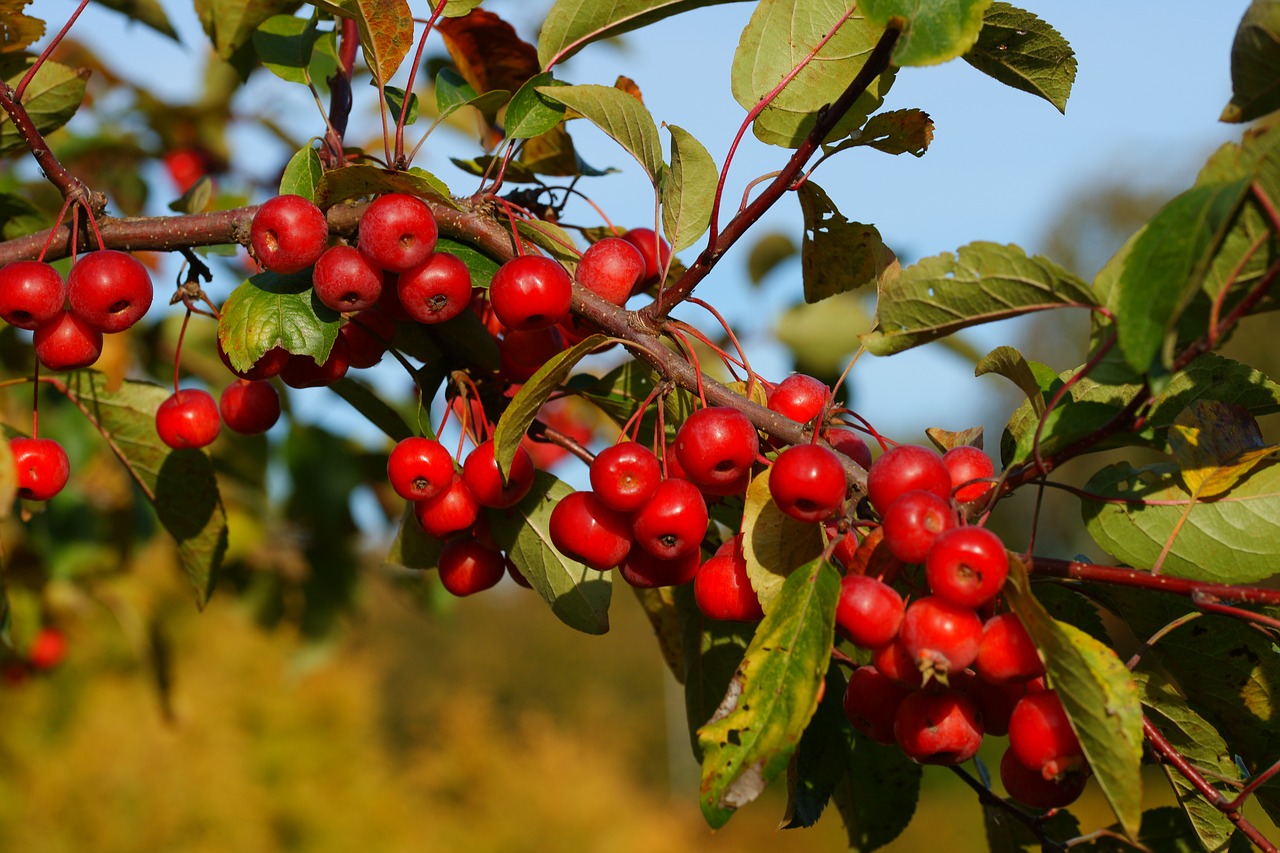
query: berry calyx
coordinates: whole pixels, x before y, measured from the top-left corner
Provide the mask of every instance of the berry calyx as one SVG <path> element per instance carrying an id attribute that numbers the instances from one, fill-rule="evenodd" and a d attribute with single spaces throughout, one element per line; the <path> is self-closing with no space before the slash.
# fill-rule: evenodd
<path id="1" fill-rule="evenodd" d="M 95 329 L 104 333 L 116 333 L 128 329 L 144 316 L 151 304 L 153 295 L 152 283 L 145 266 L 130 254 L 114 250 L 99 250 L 81 256 L 71 268 L 67 280 L 67 296 L 71 311 Z"/>
<path id="2" fill-rule="evenodd" d="M 254 381 L 238 379 L 221 391 L 218 407 L 222 421 L 230 430 L 245 435 L 256 435 L 267 431 L 277 422 L 281 413 L 279 394 L 271 383 L 263 380 Z"/>
<path id="3" fill-rule="evenodd" d="M 920 490 L 930 492 L 944 499 L 950 499 L 951 487 L 950 475 L 939 454 L 929 448 L 917 445 L 899 445 L 888 450 L 877 459 L 868 470 L 867 485 L 867 496 L 872 506 L 882 517 L 894 500 L 909 491 Z"/>
<path id="4" fill-rule="evenodd" d="M 14 460 L 17 477 L 18 495 L 26 500 L 46 501 L 57 495 L 65 486 L 69 479 L 70 471 L 69 461 L 64 449 L 55 439 L 43 438 L 17 437 L 9 440 L 9 448 Z"/>
<path id="5" fill-rule="evenodd" d="M 976 659 L 982 631 L 982 622 L 972 609 L 962 607 L 935 595 L 914 600 L 905 610 L 899 633 L 904 646 L 913 661 L 927 675 L 941 676 L 964 669 Z"/>
<path id="6" fill-rule="evenodd" d="M 322 304 L 340 313 L 350 313 L 362 311 L 375 305 L 380 298 L 383 284 L 383 272 L 373 267 L 358 250 L 351 246 L 337 245 L 324 250 L 316 262 L 312 277 L 314 292 Z"/>
<path id="7" fill-rule="evenodd" d="M 432 211 L 421 199 L 402 193 L 388 193 L 371 202 L 359 220 L 358 249 L 375 267 L 395 273 L 403 272 L 423 263 L 435 248 L 438 236 L 438 227 Z"/>
<path id="8" fill-rule="evenodd" d="M 962 607 L 977 608 L 994 598 L 1003 586 L 1009 571 L 1008 558 L 1002 542 L 997 535 L 984 527 L 968 526 L 950 529 L 938 534 L 928 552 L 926 563 L 926 578 L 933 593 Z"/>
<path id="9" fill-rule="evenodd" d="M 834 452 L 820 445 L 803 444 L 790 447 L 780 453 L 770 470 L 768 482 L 770 493 L 779 509 L 788 516 L 804 522 L 820 521 L 832 515 L 843 505 L 847 484 L 843 466 Z"/>
<path id="10" fill-rule="evenodd" d="M 470 306 L 472 291 L 470 270 L 458 256 L 445 252 L 432 252 L 420 263 L 400 273 L 397 286 L 399 300 L 405 312 L 413 319 L 426 324 L 442 323 L 459 315 Z"/>
<path id="11" fill-rule="evenodd" d="M 219 435 L 221 424 L 218 404 L 210 393 L 202 389 L 181 389 L 163 401 L 157 409 L 155 418 L 157 434 L 165 444 L 174 449 L 202 448 L 212 443 Z"/>
<path id="12" fill-rule="evenodd" d="M 979 710 L 970 697 L 957 690 L 930 691 L 922 689 L 906 697 L 899 706 L 894 727 L 896 741 L 909 758 L 921 764 L 960 765 L 974 756 L 982 743 L 983 731 Z"/>
<path id="13" fill-rule="evenodd" d="M 0 268 L 0 317 L 16 328 L 32 330 L 56 317 L 64 308 L 67 286 L 59 271 L 47 263 L 35 261 L 14 261 Z"/>
<path id="14" fill-rule="evenodd" d="M 523 255 L 504 263 L 494 275 L 490 285 L 489 297 L 495 315 L 509 329 L 526 331 L 544 328 L 557 324 L 568 316 L 572 293 L 571 281 L 564 267 L 551 258 L 535 255 Z"/>
<path id="15" fill-rule="evenodd" d="M 451 594 L 461 597 L 470 595 L 494 587 L 505 574 L 506 564 L 501 552 L 487 547 L 473 539 L 455 538 L 445 544 L 440 554 L 438 562 L 438 575 L 442 585 Z"/>
<path id="16" fill-rule="evenodd" d="M 626 558 L 633 545 L 626 516 L 607 507 L 590 491 L 577 491 L 563 498 L 552 511 L 548 525 L 552 543 L 562 554 L 593 569 L 604 571 L 615 568 Z"/>
<path id="17" fill-rule="evenodd" d="M 454 460 L 447 450 L 436 440 L 424 437 L 415 436 L 399 441 L 389 454 L 387 466 L 388 479 L 392 487 L 401 498 L 412 501 L 427 500 L 446 490 L 453 482 L 455 475 Z"/>
<path id="18" fill-rule="evenodd" d="M 300 196 L 285 194 L 275 197 L 262 204 L 254 215 L 250 228 L 250 237 L 255 257 L 266 270 L 281 274 L 290 274 L 302 271 L 316 263 L 324 250 L 328 235 L 328 225 L 324 214 L 310 201 Z"/>

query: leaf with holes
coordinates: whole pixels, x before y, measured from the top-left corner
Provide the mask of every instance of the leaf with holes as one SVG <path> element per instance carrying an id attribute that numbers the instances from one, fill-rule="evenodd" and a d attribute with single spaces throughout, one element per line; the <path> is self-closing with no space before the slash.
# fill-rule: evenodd
<path id="1" fill-rule="evenodd" d="M 1077 62 L 1071 46 L 1056 29 L 1033 14 L 1004 2 L 993 2 L 984 14 L 982 29 L 976 43 L 963 57 L 970 65 L 1005 85 L 1044 98 L 1063 113 L 1076 76 Z"/>
<path id="2" fill-rule="evenodd" d="M 801 251 L 805 302 L 812 303 L 895 277 L 900 269 L 894 253 L 886 246 L 877 229 L 873 226 L 847 220 L 837 209 L 827 193 L 812 180 L 807 180 L 797 190 L 804 221 L 804 235 Z"/>
<path id="3" fill-rule="evenodd" d="M 1180 467 L 1184 484 L 1195 499 L 1202 500 L 1226 494 L 1261 462 L 1276 451 L 1278 446 L 1264 444 L 1260 427 L 1246 408 L 1203 399 L 1194 403 L 1177 416 L 1169 431 L 1169 443 Z"/>

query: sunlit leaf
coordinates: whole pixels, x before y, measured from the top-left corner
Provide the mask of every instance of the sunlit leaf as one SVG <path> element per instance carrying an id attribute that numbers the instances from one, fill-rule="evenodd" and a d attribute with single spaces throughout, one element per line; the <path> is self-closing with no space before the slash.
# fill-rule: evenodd
<path id="1" fill-rule="evenodd" d="M 83 69 L 76 69 L 51 61 L 45 61 L 28 84 L 22 103 L 37 130 L 44 136 L 63 126 L 76 112 L 83 101 L 89 72 Z M 26 144 L 15 128 L 7 113 L 0 111 L 0 155 L 6 155 L 25 148 Z M 6 80 L 10 86 L 16 86 L 26 72 L 26 66 Z"/>
<path id="2" fill-rule="evenodd" d="M 820 556 L 824 546 L 820 524 L 798 521 L 782 512 L 772 498 L 769 488 L 769 469 L 752 479 L 748 487 L 742 516 L 743 552 L 751 585 L 766 613 L 770 612 L 787 577 L 795 570 Z"/>
<path id="3" fill-rule="evenodd" d="M 837 149 L 855 146 L 866 146 L 893 155 L 909 153 L 917 157 L 922 157 L 933 139 L 934 125 L 927 113 L 917 109 L 904 109 L 879 113 L 871 117 L 864 126 L 838 145 Z"/>
<path id="4" fill-rule="evenodd" d="M 356 164 L 325 172 L 316 189 L 314 201 L 321 209 L 326 209 L 339 202 L 368 195 L 375 195 L 390 192 L 402 192 L 457 206 L 450 196 L 447 186 L 432 174 L 416 167 L 406 171 L 387 170 L 370 164 Z"/>
<path id="5" fill-rule="evenodd" d="M 1003 376 L 1011 381 L 1026 395 L 1036 417 L 1043 415 L 1047 405 L 1043 393 L 1030 366 L 1024 356 L 1013 347 L 1001 346 L 988 353 L 975 367 L 975 376 L 994 374 Z"/>
<path id="6" fill-rule="evenodd" d="M 407 0 L 315 0 L 315 5 L 328 12 L 355 21 L 365 62 L 375 76 L 375 81 L 384 85 L 394 76 L 414 42 L 414 27 L 412 13 Z"/>
<path id="7" fill-rule="evenodd" d="M 252 39 L 255 50 L 263 65 L 275 75 L 287 81 L 302 84 L 306 83 L 313 50 L 317 36 L 316 21 L 315 17 L 303 19 L 290 15 L 275 15 L 264 22 L 253 32 Z"/>
<path id="8" fill-rule="evenodd" d="M 279 190 L 280 194 L 288 194 L 297 195 L 314 202 L 317 197 L 323 170 L 319 155 L 314 147 L 307 145 L 294 154 L 287 163 L 281 178 Z"/>
<path id="9" fill-rule="evenodd" d="M 892 60 L 898 66 L 920 66 L 938 64 L 962 55 L 974 45 L 983 26 L 983 13 L 992 0 L 861 0 L 860 7 L 874 23 L 883 26 L 896 19 L 905 23 L 905 28 L 893 51 Z"/>
<path id="10" fill-rule="evenodd" d="M 643 103 L 636 98 L 614 87 L 589 84 L 574 86 L 538 86 L 537 91 L 543 96 L 573 109 L 616 141 L 638 161 L 654 185 L 658 186 L 660 174 L 664 166 L 660 141 L 656 124 Z"/>
<path id="11" fill-rule="evenodd" d="M 1278 446 L 1265 444 L 1259 425 L 1245 408 L 1214 401 L 1197 401 L 1178 415 L 1169 431 L 1169 443 L 1181 469 L 1182 479 L 1195 499 L 1207 499 L 1227 493 L 1264 459 L 1274 453 Z"/>
<path id="12" fill-rule="evenodd" d="M 518 91 L 530 78 L 539 73 L 540 68 L 535 47 L 521 39 L 512 26 L 497 15 L 484 9 L 476 8 L 464 16 L 438 21 L 437 28 L 461 76 L 480 94 L 495 90 Z"/>
<path id="13" fill-rule="evenodd" d="M 671 166 L 662 183 L 662 215 L 663 231 L 674 253 L 693 245 L 708 229 L 719 174 L 713 158 L 699 141 L 681 127 L 674 125 L 666 125 L 672 137 Z"/>
<path id="14" fill-rule="evenodd" d="M 326 359 L 338 335 L 340 316 L 314 298 L 309 271 L 290 275 L 263 272 L 251 277 L 236 288 L 223 304 L 219 326 L 219 340 L 234 368 L 241 371 L 248 370 L 267 351 L 279 346 L 294 354 L 310 355 L 319 364 Z"/>
<path id="15" fill-rule="evenodd" d="M 984 14 L 982 29 L 977 42 L 964 56 L 965 61 L 992 78 L 1013 88 L 1042 97 L 1063 113 L 1076 76 L 1077 62 L 1070 44 L 1050 25 L 1031 13 L 1004 2 L 993 2 Z"/>
<path id="16" fill-rule="evenodd" d="M 540 93 L 538 88 L 553 85 L 568 85 L 554 80 L 551 74 L 536 74 L 524 83 L 511 99 L 504 118 L 504 132 L 510 139 L 525 139 L 538 136 L 556 127 L 564 120 L 565 108 L 562 104 Z"/>
<path id="17" fill-rule="evenodd" d="M 592 42 L 613 37 L 684 11 L 729 2 L 733 0 L 618 0 L 604 5 L 594 0 L 557 0 L 547 13 L 540 30 L 537 58 L 543 67 L 564 60 Z"/>
<path id="18" fill-rule="evenodd" d="M 807 180 L 797 191 L 805 226 L 801 250 L 804 296 L 806 303 L 814 303 L 832 296 L 895 277 L 899 269 L 895 255 L 884 243 L 878 230 L 873 226 L 847 220 L 837 209 L 827 193 L 812 180 Z"/>
<path id="19" fill-rule="evenodd" d="M 287 13 L 298 5 L 296 0 L 195 0 L 195 9 L 203 27 L 219 56 L 225 60 L 230 60 L 237 50 L 251 41 L 254 31 L 264 22 L 275 15 Z"/>

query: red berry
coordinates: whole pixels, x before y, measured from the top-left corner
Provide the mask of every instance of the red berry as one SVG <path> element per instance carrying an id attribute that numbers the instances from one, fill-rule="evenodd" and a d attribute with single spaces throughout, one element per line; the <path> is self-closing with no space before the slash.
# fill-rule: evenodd
<path id="1" fill-rule="evenodd" d="M 454 460 L 447 450 L 436 440 L 424 437 L 409 437 L 398 442 L 389 455 L 387 469 L 389 482 L 398 495 L 405 500 L 418 501 L 429 499 L 443 492 L 453 483 L 455 475 Z"/>
<path id="2" fill-rule="evenodd" d="M 65 486 L 69 479 L 70 467 L 68 458 L 64 450 L 56 440 L 44 438 L 17 437 L 9 440 L 9 447 L 15 464 L 19 497 L 29 500 L 46 501 L 57 495 Z"/>
<path id="3" fill-rule="evenodd" d="M 479 514 L 479 504 L 471 494 L 460 474 L 455 474 L 448 485 L 432 497 L 414 502 L 415 514 L 421 527 L 428 535 L 443 539 L 450 535 L 470 528 L 476 521 Z"/>
<path id="4" fill-rule="evenodd" d="M 1032 639 L 1016 614 L 1009 612 L 992 617 L 985 623 L 974 668 L 981 678 L 992 683 L 1023 682 L 1044 675 L 1045 668 Z"/>
<path id="5" fill-rule="evenodd" d="M 359 226 L 358 249 L 375 267 L 396 273 L 403 272 L 423 263 L 435 248 L 438 236 L 438 227 L 432 211 L 422 200 L 408 194 L 388 193 L 371 202 L 361 217 Z"/>
<path id="6" fill-rule="evenodd" d="M 772 496 L 779 509 L 790 517 L 806 522 L 820 521 L 832 515 L 843 505 L 847 484 L 844 469 L 835 453 L 820 445 L 803 444 L 790 447 L 779 454 L 770 471 L 768 484 Z"/>
<path id="7" fill-rule="evenodd" d="M 358 369 L 370 368 L 380 362 L 394 336 L 395 324 L 385 313 L 377 309 L 367 309 L 350 318 L 348 322 L 341 327 L 340 334 L 347 342 L 350 367 Z"/>
<path id="8" fill-rule="evenodd" d="M 939 454 L 928 448 L 916 445 L 899 445 L 887 451 L 878 458 L 868 471 L 867 486 L 867 495 L 873 507 L 882 517 L 894 500 L 909 491 L 920 490 L 931 492 L 944 499 L 950 499 L 951 487 L 950 475 Z"/>
<path id="9" fill-rule="evenodd" d="M 440 554 L 438 564 L 439 579 L 447 591 L 456 596 L 466 596 L 494 587 L 505 574 L 505 562 L 501 552 L 486 547 L 473 539 L 455 538 L 445 544 Z"/>
<path id="10" fill-rule="evenodd" d="M 477 446 L 467 457 L 463 466 L 463 477 L 472 494 L 483 507 L 504 508 L 515 505 L 530 491 L 534 480 L 535 470 L 532 460 L 527 451 L 518 445 L 505 482 L 495 459 L 495 445 L 491 439 Z"/>
<path id="11" fill-rule="evenodd" d="M 630 528 L 637 544 L 656 558 L 670 560 L 698 550 L 706 533 L 709 517 L 705 499 L 693 484 L 685 480 L 669 479 L 658 484 L 651 497 L 631 517 Z"/>
<path id="12" fill-rule="evenodd" d="M 848 569 L 853 566 L 860 543 L 856 530 L 851 529 L 841 535 L 834 524 L 827 524 L 827 534 L 829 538 L 837 540 L 831 552 L 832 558 L 842 567 Z"/>
<path id="13" fill-rule="evenodd" d="M 887 644 L 875 648 L 872 652 L 872 664 L 882 673 L 894 681 L 907 687 L 918 688 L 924 683 L 923 674 L 901 640 L 901 636 L 897 636 Z"/>
<path id="14" fill-rule="evenodd" d="M 900 703 L 913 691 L 880 673 L 874 666 L 861 666 L 851 674 L 843 699 L 843 708 L 852 726 L 877 743 L 888 745 L 896 744 L 894 725 Z"/>
<path id="15" fill-rule="evenodd" d="M 262 204 L 254 215 L 250 229 L 250 235 L 255 257 L 265 269 L 281 274 L 289 274 L 302 271 L 315 264 L 324 250 L 328 235 L 328 225 L 324 214 L 310 201 L 300 196 L 285 194 L 273 198 Z"/>
<path id="16" fill-rule="evenodd" d="M 290 353 L 282 347 L 274 347 L 262 354 L 248 371 L 239 371 L 234 368 L 224 349 L 220 337 L 216 343 L 216 349 L 220 358 L 229 371 L 239 378 L 251 380 L 264 380 L 278 375 L 290 357 Z"/>
<path id="17" fill-rule="evenodd" d="M 527 381 L 551 358 L 565 349 L 564 340 L 558 327 L 553 327 L 524 331 L 508 330 L 499 341 L 498 346 L 502 378 L 510 382 L 519 383 Z"/>
<path id="18" fill-rule="evenodd" d="M 556 325 L 568 315 L 572 296 L 572 285 L 568 274 L 560 264 L 551 258 L 534 255 L 525 255 L 510 260 L 501 266 L 491 281 L 489 295 L 492 307 L 498 319 L 510 329 L 527 331 Z"/>
<path id="19" fill-rule="evenodd" d="M 32 330 L 58 316 L 62 311 L 66 297 L 67 286 L 58 270 L 46 263 L 35 261 L 14 261 L 0 268 L 0 317 L 12 326 L 23 329 Z"/>
<path id="20" fill-rule="evenodd" d="M 1010 682 L 1002 684 L 995 684 L 987 681 L 980 677 L 976 677 L 969 682 L 965 689 L 978 703 L 982 712 L 985 732 L 999 736 L 1008 735 L 1010 718 L 1015 707 L 1022 698 L 1032 693 L 1042 692 L 1046 689 L 1043 678 L 1037 678 L 1024 682 Z"/>
<path id="21" fill-rule="evenodd" d="M 345 376 L 350 364 L 348 344 L 344 337 L 338 335 L 326 360 L 318 364 L 312 356 L 303 354 L 294 354 L 289 357 L 280 373 L 281 380 L 291 388 L 326 387 L 332 385 Z"/>
<path id="22" fill-rule="evenodd" d="M 930 552 L 930 548 L 941 533 L 956 526 L 956 514 L 950 502 L 930 492 L 915 490 L 899 496 L 889 507 L 883 516 L 884 542 L 894 556 L 907 563 L 923 564 Z"/>
<path id="23" fill-rule="evenodd" d="M 997 535 L 983 527 L 967 526 L 948 530 L 938 535 L 929 550 L 926 562 L 926 577 L 933 593 L 963 607 L 978 608 L 990 601 L 1000 591 L 1007 577 L 1009 568 L 1008 558 L 1002 542 Z"/>
<path id="24" fill-rule="evenodd" d="M 701 613 L 708 618 L 726 621 L 757 621 L 763 618 L 764 613 L 748 577 L 746 562 L 741 550 L 741 535 L 733 538 L 712 557 L 704 562 L 694 578 L 694 589 L 695 601 Z"/>
<path id="25" fill-rule="evenodd" d="M 972 502 L 984 496 L 992 487 L 991 482 L 969 482 L 976 480 L 985 480 L 994 476 L 994 463 L 985 453 L 976 447 L 965 445 L 952 448 L 943 455 L 943 461 L 949 472 L 956 501 L 962 503 Z"/>
<path id="26" fill-rule="evenodd" d="M 312 277 L 314 292 L 322 304 L 340 313 L 350 313 L 362 311 L 375 305 L 380 298 L 383 284 L 382 270 L 374 268 L 355 247 L 344 245 L 336 245 L 325 250 L 316 262 Z"/>
<path id="27" fill-rule="evenodd" d="M 675 441 L 675 453 L 685 477 L 700 487 L 716 488 L 743 485 L 759 453 L 758 435 L 754 426 L 740 411 L 726 407 L 707 407 L 694 412 L 679 428 Z"/>
<path id="28" fill-rule="evenodd" d="M 645 264 L 644 274 L 637 286 L 637 291 L 648 284 L 657 280 L 670 260 L 671 253 L 669 245 L 650 228 L 635 228 L 625 233 L 622 238 L 639 250 Z"/>
<path id="29" fill-rule="evenodd" d="M 776 385 L 767 398 L 768 408 L 802 424 L 809 423 L 823 413 L 831 401 L 831 389 L 818 379 L 804 374 L 797 373 L 789 376 Z"/>
<path id="30" fill-rule="evenodd" d="M 636 442 L 622 442 L 603 449 L 590 464 L 590 479 L 593 490 L 599 499 L 611 508 L 621 512 L 632 512 L 641 508 L 654 494 L 662 480 L 661 468 L 657 457 L 649 450 Z"/>
<path id="31" fill-rule="evenodd" d="M 128 253 L 112 250 L 99 250 L 81 256 L 72 267 L 67 279 L 67 295 L 71 312 L 102 333 L 115 333 L 129 328 L 145 315 L 151 304 L 153 295 L 152 283 L 144 265 Z"/>
<path id="32" fill-rule="evenodd" d="M 975 660 L 982 632 L 982 622 L 973 610 L 958 606 L 938 596 L 915 599 L 906 609 L 900 628 L 900 637 L 912 660 L 924 671 L 939 675 L 962 670 Z"/>
<path id="33" fill-rule="evenodd" d="M 1046 780 L 1070 770 L 1080 768 L 1084 763 L 1083 750 L 1056 690 L 1029 694 L 1022 698 L 1015 707 L 1009 722 L 1010 747 L 1020 763 L 1034 771 L 1039 771 Z"/>
<path id="34" fill-rule="evenodd" d="M 849 574 L 842 579 L 841 590 L 836 613 L 836 625 L 841 634 L 856 646 L 873 650 L 888 643 L 897 636 L 904 612 L 904 604 L 900 595 L 892 588 L 875 578 L 863 575 Z"/>
<path id="35" fill-rule="evenodd" d="M 933 691 L 921 690 L 906 697 L 899 706 L 894 728 L 896 741 L 909 758 L 923 764 L 957 765 L 973 758 L 981 744 L 983 729 L 979 711 L 976 704 L 970 697 L 956 690 Z"/>
<path id="36" fill-rule="evenodd" d="M 441 323 L 456 317 L 469 307 L 472 295 L 472 288 L 470 270 L 458 256 L 445 252 L 431 252 L 424 261 L 400 273 L 397 286 L 399 300 L 405 311 L 412 319 L 429 324 Z"/>
<path id="37" fill-rule="evenodd" d="M 265 432 L 277 422 L 281 413 L 281 406 L 278 393 L 272 384 L 263 380 L 253 381 L 238 379 L 223 389 L 219 399 L 219 410 L 222 421 L 232 430 L 243 435 L 253 435 Z"/>
<path id="38" fill-rule="evenodd" d="M 34 332 L 33 341 L 36 357 L 45 368 L 55 372 L 67 371 L 85 368 L 95 363 L 101 354 L 103 341 L 101 332 L 70 311 L 62 311 L 50 321 L 37 327 Z"/>
<path id="39" fill-rule="evenodd" d="M 1082 794 L 1087 781 L 1087 773 L 1080 771 L 1068 772 L 1056 777 L 1046 779 L 1041 773 L 1026 767 L 1018 759 L 1010 747 L 1003 755 L 1000 764 L 1000 778 L 1009 796 L 1027 806 L 1039 809 L 1061 808 L 1071 804 Z"/>
<path id="40" fill-rule="evenodd" d="M 864 440 L 856 433 L 847 429 L 832 429 L 827 434 L 827 440 L 836 451 L 848 457 L 865 470 L 869 470 L 873 463 L 870 449 Z"/>
<path id="41" fill-rule="evenodd" d="M 58 628 L 44 627 L 36 634 L 27 650 L 27 661 L 34 669 L 45 671 L 51 670 L 60 664 L 65 657 L 67 645 L 65 636 Z"/>
<path id="42" fill-rule="evenodd" d="M 645 260 L 640 251 L 628 241 L 618 237 L 606 237 L 593 244 L 584 252 L 574 273 L 575 280 L 587 289 L 618 306 L 624 306 L 637 285 L 647 273 Z"/>
<path id="43" fill-rule="evenodd" d="M 165 444 L 174 449 L 199 448 L 209 445 L 218 437 L 221 425 L 218 404 L 210 393 L 202 389 L 183 389 L 177 391 L 159 405 L 155 418 L 157 434 Z"/>
<path id="44" fill-rule="evenodd" d="M 632 546 L 630 532 L 626 516 L 607 507 L 588 491 L 577 491 L 563 498 L 553 509 L 549 521 L 549 531 L 553 544 L 562 554 L 600 572 L 613 569 L 625 559 Z"/>
<path id="45" fill-rule="evenodd" d="M 654 588 L 666 586 L 678 586 L 693 581 L 701 565 L 701 550 L 697 549 L 671 560 L 658 559 L 647 552 L 644 548 L 632 547 L 626 558 L 618 568 L 624 580 L 633 587 L 642 588 Z"/>

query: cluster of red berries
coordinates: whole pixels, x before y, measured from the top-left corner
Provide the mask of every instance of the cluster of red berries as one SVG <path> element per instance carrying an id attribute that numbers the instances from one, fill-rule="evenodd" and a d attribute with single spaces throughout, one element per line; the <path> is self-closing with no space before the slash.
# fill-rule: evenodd
<path id="1" fill-rule="evenodd" d="M 900 564 L 922 565 L 929 593 L 906 604 L 898 591 L 878 577 L 852 572 L 844 577 L 836 618 L 838 631 L 854 645 L 870 652 L 871 663 L 853 671 L 843 703 L 851 724 L 878 743 L 895 744 L 916 762 L 957 765 L 975 756 L 985 734 L 1009 735 L 1010 746 L 1001 763 L 1001 778 L 1010 796 L 1034 808 L 1063 807 L 1080 796 L 1088 773 L 1083 753 L 1056 692 L 1045 689 L 1043 663 L 1030 636 L 1015 613 L 995 611 L 1010 567 L 1000 537 L 985 528 L 962 524 L 955 501 L 981 499 L 990 488 L 991 461 L 976 448 L 959 447 L 942 456 L 925 447 L 902 445 L 885 452 L 868 470 L 868 501 L 881 518 L 882 544 Z"/>

